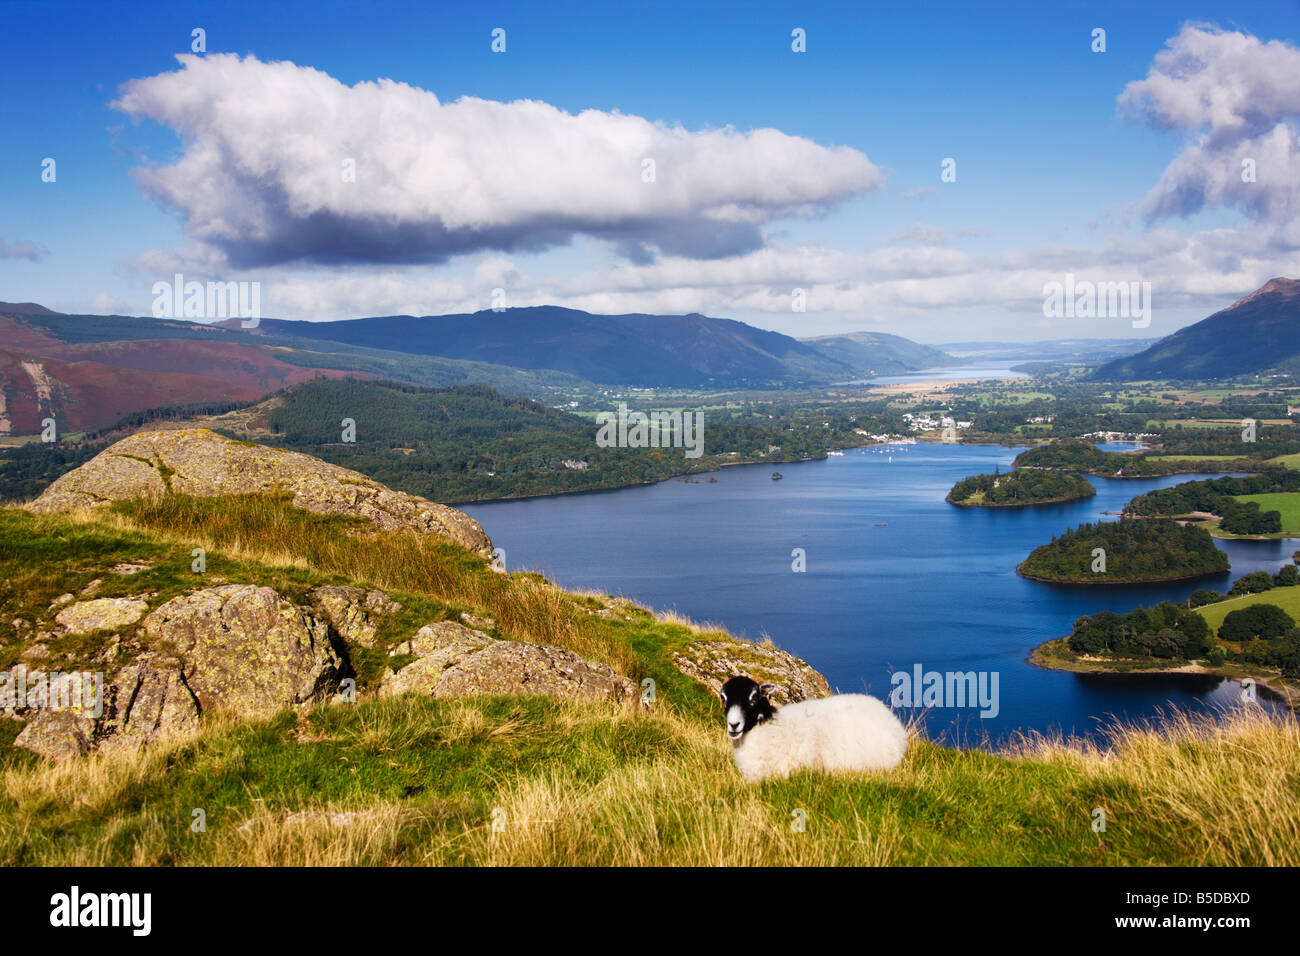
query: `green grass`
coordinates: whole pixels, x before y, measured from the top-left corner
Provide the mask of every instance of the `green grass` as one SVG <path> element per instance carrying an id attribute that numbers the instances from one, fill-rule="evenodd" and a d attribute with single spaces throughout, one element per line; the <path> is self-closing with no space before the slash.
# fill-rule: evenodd
<path id="1" fill-rule="evenodd" d="M 1238 460 L 1243 456 L 1229 455 L 1170 455 L 1159 454 L 1145 456 L 1154 459 L 1172 461 L 1233 461 Z"/>
<path id="2" fill-rule="evenodd" d="M 1300 452 L 1294 454 L 1284 455 L 1269 459 L 1269 464 L 1280 464 L 1290 469 L 1300 469 Z"/>
<path id="3" fill-rule="evenodd" d="M 1275 510 L 1281 512 L 1282 534 L 1300 534 L 1300 492 L 1279 492 L 1254 495 L 1236 496 L 1238 500 L 1258 503 L 1262 512 Z"/>
<path id="4" fill-rule="evenodd" d="M 482 697 L 458 702 L 408 698 L 325 707 L 257 722 L 211 725 L 197 738 L 134 755 L 98 756 L 64 765 L 29 764 L 7 768 L 0 791 L 0 865 L 493 865 L 1184 865 L 1295 864 L 1300 861 L 1300 790 L 1293 786 L 1300 749 L 1296 729 L 1243 710 L 1221 727 L 1184 722 L 1161 734 L 1132 729 L 1116 738 L 1109 758 L 1090 748 L 1034 739 L 1002 754 L 948 749 L 915 740 L 902 766 L 890 774 L 801 774 L 752 786 L 737 776 L 717 721 L 681 714 L 667 698 L 655 713 L 539 697 Z M 337 825 L 324 817 L 293 822 L 286 815 L 305 811 L 353 814 Z M 1106 834 L 1090 829 L 1095 807 L 1107 811 Z M 200 808 L 206 815 L 206 832 L 193 832 L 191 824 Z M 797 810 L 807 824 L 802 832 L 791 826 Z"/>
<path id="5" fill-rule="evenodd" d="M 1226 615 L 1231 612 L 1256 604 L 1271 604 L 1279 607 L 1296 620 L 1300 622 L 1300 587 L 1281 587 L 1259 593 L 1242 596 L 1203 606 L 1195 610 L 1204 618 L 1216 634 Z"/>

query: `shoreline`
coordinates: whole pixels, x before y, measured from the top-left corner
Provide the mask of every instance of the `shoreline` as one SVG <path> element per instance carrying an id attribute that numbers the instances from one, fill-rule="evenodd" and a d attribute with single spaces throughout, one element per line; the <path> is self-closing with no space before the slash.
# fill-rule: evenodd
<path id="1" fill-rule="evenodd" d="M 1142 659 L 1094 660 L 1080 658 L 1066 647 L 1067 637 L 1060 637 L 1035 646 L 1026 659 L 1028 663 L 1040 669 L 1120 677 L 1136 675 L 1163 676 L 1196 675 L 1217 677 L 1238 681 L 1249 678 L 1264 692 L 1269 694 L 1293 712 L 1300 712 L 1300 687 L 1291 685 L 1279 675 L 1261 674 L 1251 669 L 1237 665 L 1213 666 L 1192 661 L 1175 667 L 1153 661 L 1149 667 Z"/>
<path id="2" fill-rule="evenodd" d="M 1023 561 L 1015 567 L 1017 575 L 1027 580 L 1058 585 L 1076 585 L 1092 587 L 1146 586 L 1189 582 L 1230 573 L 1231 569 L 1208 571 L 1176 577 L 1140 580 L 1097 580 L 1081 579 L 1075 580 L 1046 578 L 1022 571 Z"/>
<path id="3" fill-rule="evenodd" d="M 945 501 L 956 507 L 981 508 L 1026 508 L 1040 505 L 1061 504 L 1089 500 L 1097 496 L 1095 491 L 1092 495 L 1071 496 L 1023 502 L 999 503 L 993 503 L 962 501 L 954 501 L 945 496 Z"/>

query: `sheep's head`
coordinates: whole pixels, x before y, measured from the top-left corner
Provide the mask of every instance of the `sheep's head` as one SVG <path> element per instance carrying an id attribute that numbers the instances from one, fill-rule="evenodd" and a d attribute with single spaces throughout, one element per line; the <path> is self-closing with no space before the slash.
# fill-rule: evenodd
<path id="1" fill-rule="evenodd" d="M 776 712 L 768 697 L 777 689 L 773 684 L 759 684 L 747 677 L 739 676 L 730 679 L 723 685 L 720 692 L 727 734 L 734 743 L 738 743 L 742 737 L 756 725 L 773 717 Z"/>

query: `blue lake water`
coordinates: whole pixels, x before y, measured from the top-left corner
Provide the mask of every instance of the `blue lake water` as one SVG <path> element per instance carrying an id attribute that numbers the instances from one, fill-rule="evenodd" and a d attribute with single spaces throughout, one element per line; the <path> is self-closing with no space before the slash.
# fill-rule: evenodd
<path id="1" fill-rule="evenodd" d="M 1298 540 L 1217 542 L 1231 556 L 1231 573 L 1176 585 L 1112 587 L 1050 585 L 1022 579 L 1014 568 L 1032 549 L 1071 526 L 1102 519 L 1141 492 L 1201 477 L 1181 475 L 1155 479 L 1091 479 L 1099 493 L 1087 501 L 1022 509 L 956 508 L 943 500 L 953 484 L 965 476 L 1009 467 L 1019 448 L 926 443 L 882 449 L 854 449 L 825 461 L 779 464 L 783 480 L 773 482 L 771 465 L 722 468 L 715 483 L 674 481 L 611 492 L 479 504 L 463 508 L 481 522 L 513 570 L 534 569 L 565 586 L 622 595 L 657 609 L 674 609 L 699 622 L 715 622 L 751 640 L 765 636 L 814 665 L 841 692 L 868 692 L 888 700 L 894 670 L 976 671 L 999 675 L 999 714 L 983 719 L 976 708 L 934 709 L 925 717 L 927 733 L 967 744 L 1029 730 L 1093 736 L 1109 718 L 1154 719 L 1171 703 L 1184 708 L 1223 706 L 1238 699 L 1239 686 L 1206 676 L 1091 676 L 1043 670 L 1026 662 L 1033 646 L 1068 633 L 1080 615 L 1183 599 L 1199 586 L 1224 590 L 1233 578 L 1255 570 L 1277 571 L 1300 545 Z M 792 571 L 794 548 L 805 549 L 806 572 Z"/>
<path id="2" fill-rule="evenodd" d="M 880 385 L 890 385 L 935 382 L 990 379 L 1022 379 L 1030 377 L 1027 373 L 1014 371 L 1008 366 L 1015 363 L 972 365 L 936 368 L 893 375 L 879 376 L 864 380 L 862 382 Z"/>

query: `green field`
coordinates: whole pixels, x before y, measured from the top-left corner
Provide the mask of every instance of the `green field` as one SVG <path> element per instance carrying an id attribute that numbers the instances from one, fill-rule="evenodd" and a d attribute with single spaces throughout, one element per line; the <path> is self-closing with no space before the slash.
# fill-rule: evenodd
<path id="1" fill-rule="evenodd" d="M 1165 461 L 1233 461 L 1246 456 L 1230 455 L 1148 455 L 1149 458 Z"/>
<path id="2" fill-rule="evenodd" d="M 1290 469 L 1295 469 L 1300 470 L 1300 453 L 1285 455 L 1269 459 L 1269 463 L 1274 464 L 1280 464 Z"/>
<path id="3" fill-rule="evenodd" d="M 1283 587 L 1207 605 L 1196 609 L 1216 633 L 1228 613 L 1256 604 L 1271 604 L 1279 607 L 1296 620 L 1300 620 L 1300 587 Z"/>
<path id="4" fill-rule="evenodd" d="M 1283 533 L 1300 533 L 1300 492 L 1280 492 L 1254 495 L 1237 496 L 1240 500 L 1258 503 L 1262 511 L 1276 510 L 1281 512 L 1282 528 Z"/>

